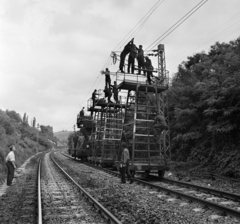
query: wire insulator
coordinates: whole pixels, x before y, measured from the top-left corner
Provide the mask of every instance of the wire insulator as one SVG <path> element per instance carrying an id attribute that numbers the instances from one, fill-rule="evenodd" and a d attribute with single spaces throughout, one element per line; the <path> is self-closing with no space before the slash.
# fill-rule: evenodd
<path id="1" fill-rule="evenodd" d="M 116 64 L 117 58 L 117 56 L 115 52 L 112 52 L 110 56 L 113 58 L 113 64 Z"/>

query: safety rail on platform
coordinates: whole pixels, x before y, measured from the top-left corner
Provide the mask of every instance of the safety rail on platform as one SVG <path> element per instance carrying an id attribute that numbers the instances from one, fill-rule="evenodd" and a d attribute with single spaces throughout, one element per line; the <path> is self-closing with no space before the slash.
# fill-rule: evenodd
<path id="1" fill-rule="evenodd" d="M 147 75 L 141 74 L 137 74 L 123 73 L 117 72 L 116 75 L 116 80 L 119 85 L 122 82 L 129 82 L 137 84 L 148 85 L 149 85 L 147 81 Z M 153 76 L 153 81 L 155 82 L 151 85 L 158 86 L 163 86 L 168 87 L 169 83 L 169 73 L 170 72 L 166 71 L 165 77 L 159 77 L 156 75 Z M 147 71 L 149 70 L 144 70 Z M 143 71 L 142 72 L 143 74 Z"/>
<path id="2" fill-rule="evenodd" d="M 106 100 L 104 91 L 101 89 L 100 89 L 96 91 L 98 92 L 97 93 L 94 108 L 93 107 L 93 102 L 92 98 L 89 98 L 87 102 L 87 110 L 90 111 L 92 110 L 97 111 L 102 111 L 102 109 L 108 106 L 109 106 L 109 102 Z M 118 100 L 119 100 L 118 104 L 123 105 L 127 104 L 126 103 L 126 96 L 118 94 Z M 117 102 L 113 102 L 114 105 Z M 113 98 L 113 93 L 112 96 Z M 113 100 L 112 98 L 111 100 Z"/>

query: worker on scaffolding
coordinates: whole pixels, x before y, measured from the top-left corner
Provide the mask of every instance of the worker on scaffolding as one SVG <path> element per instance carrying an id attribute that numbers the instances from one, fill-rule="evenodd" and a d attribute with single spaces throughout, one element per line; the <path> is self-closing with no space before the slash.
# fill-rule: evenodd
<path id="1" fill-rule="evenodd" d="M 102 74 L 105 74 L 105 86 L 109 88 L 110 88 L 111 84 L 110 72 L 108 68 L 106 68 L 105 71 L 101 71 Z"/>
<path id="2" fill-rule="evenodd" d="M 80 119 L 82 120 L 84 116 L 84 106 L 80 112 Z"/>
<path id="3" fill-rule="evenodd" d="M 145 67 L 144 52 L 142 48 L 142 45 L 139 45 L 137 57 L 138 65 L 138 74 L 141 75 L 141 69 L 143 69 L 144 76 L 146 74 L 145 70 L 144 72 Z"/>
<path id="4" fill-rule="evenodd" d="M 114 99 L 116 103 L 119 103 L 118 97 L 118 93 L 120 90 L 119 88 L 118 90 L 117 83 L 118 82 L 114 81 L 114 85 L 111 85 L 113 94 L 114 95 Z"/>
<path id="5" fill-rule="evenodd" d="M 153 123 L 154 136 L 155 136 L 157 142 L 159 143 L 160 137 L 163 130 L 168 130 L 168 127 L 164 116 L 160 110 L 157 114 Z"/>
<path id="6" fill-rule="evenodd" d="M 134 38 L 129 42 L 128 43 L 124 48 L 120 55 L 120 61 L 119 68 L 122 73 L 124 73 L 123 69 L 126 56 L 126 55 L 130 53 L 134 40 Z"/>
<path id="7" fill-rule="evenodd" d="M 137 59 L 138 49 L 134 43 L 131 48 L 131 49 L 128 59 L 128 73 L 130 73 L 130 67 L 131 69 L 131 73 L 134 74 L 135 60 L 136 57 Z"/>
<path id="8" fill-rule="evenodd" d="M 112 93 L 111 88 L 108 88 L 106 85 L 104 91 L 105 94 L 105 98 L 108 98 L 108 103 L 114 103 L 111 101 Z"/>
<path id="9" fill-rule="evenodd" d="M 154 77 L 152 73 L 153 69 L 152 63 L 150 58 L 147 56 L 144 58 L 146 59 L 145 63 L 145 67 L 147 71 L 147 80 L 150 86 L 153 81 L 151 78 L 152 77 Z"/>
<path id="10" fill-rule="evenodd" d="M 93 103 L 91 112 L 91 116 L 93 116 L 93 110 L 95 106 L 96 96 L 99 95 L 97 92 L 96 88 L 92 94 L 92 101 Z"/>

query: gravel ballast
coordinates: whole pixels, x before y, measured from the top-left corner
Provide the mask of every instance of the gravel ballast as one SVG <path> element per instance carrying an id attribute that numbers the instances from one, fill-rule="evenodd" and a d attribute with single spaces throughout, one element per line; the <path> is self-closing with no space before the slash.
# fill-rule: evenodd
<path id="1" fill-rule="evenodd" d="M 208 209 L 204 209 L 200 205 L 184 201 L 165 194 L 161 192 L 157 192 L 146 187 L 144 187 L 135 183 L 131 184 L 121 184 L 119 178 L 111 176 L 111 175 L 95 169 L 68 158 L 58 153 L 55 157 L 69 174 L 92 195 L 120 220 L 124 223 L 171 223 L 222 223 L 226 224 L 235 223 L 240 223 L 237 219 L 226 216 L 221 216 L 213 211 Z"/>

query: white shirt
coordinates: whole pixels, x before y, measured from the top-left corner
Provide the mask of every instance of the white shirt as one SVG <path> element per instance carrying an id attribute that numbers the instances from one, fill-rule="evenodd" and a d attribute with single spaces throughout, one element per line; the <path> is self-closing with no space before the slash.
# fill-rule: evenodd
<path id="1" fill-rule="evenodd" d="M 13 151 L 10 151 L 6 158 L 6 162 L 10 161 L 11 162 L 15 162 L 15 155 Z"/>

